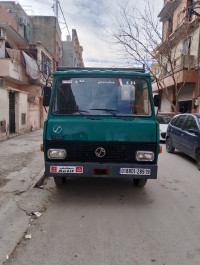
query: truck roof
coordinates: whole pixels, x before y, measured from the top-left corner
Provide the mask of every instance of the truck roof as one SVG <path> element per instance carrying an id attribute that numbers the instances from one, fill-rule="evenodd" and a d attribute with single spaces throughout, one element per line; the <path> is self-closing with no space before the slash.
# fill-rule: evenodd
<path id="1" fill-rule="evenodd" d="M 76 67 L 58 67 L 57 70 L 58 72 L 63 71 L 73 71 L 71 70 L 76 71 L 121 71 L 136 72 L 140 72 L 145 73 L 145 69 L 144 67 L 142 68 L 98 68 L 86 67 L 82 68 Z"/>
<path id="2" fill-rule="evenodd" d="M 56 73 L 53 75 L 57 75 L 59 76 L 65 74 L 70 74 L 74 75 L 81 74 L 87 75 L 88 74 L 104 74 L 108 75 L 110 74 L 119 75 L 123 75 L 138 74 L 144 76 L 149 76 L 149 73 L 145 73 L 145 69 L 144 67 L 142 68 L 96 68 L 86 67 L 82 68 L 74 67 L 58 67 Z"/>

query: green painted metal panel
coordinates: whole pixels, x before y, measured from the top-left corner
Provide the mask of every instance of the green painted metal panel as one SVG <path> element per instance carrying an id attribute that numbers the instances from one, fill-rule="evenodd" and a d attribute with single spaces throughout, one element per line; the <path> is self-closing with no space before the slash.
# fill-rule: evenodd
<path id="1" fill-rule="evenodd" d="M 152 118 L 147 118 L 123 120 L 117 117 L 109 117 L 103 118 L 99 120 L 91 120 L 90 118 L 78 117 L 53 117 L 48 122 L 48 128 L 46 137 L 47 141 L 57 137 L 59 140 L 59 137 L 67 141 L 110 141 L 133 142 L 157 142 L 157 134 L 155 120 Z"/>

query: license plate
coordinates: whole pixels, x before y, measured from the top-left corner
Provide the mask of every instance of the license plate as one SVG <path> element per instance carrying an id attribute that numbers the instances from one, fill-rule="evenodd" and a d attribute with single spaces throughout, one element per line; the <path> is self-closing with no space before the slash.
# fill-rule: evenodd
<path id="1" fill-rule="evenodd" d="M 83 172 L 83 167 L 73 166 L 51 166 L 50 168 L 50 172 L 53 173 L 67 173 L 82 174 Z"/>
<path id="2" fill-rule="evenodd" d="M 151 169 L 137 168 L 119 168 L 119 174 L 134 175 L 150 175 L 151 173 Z"/>

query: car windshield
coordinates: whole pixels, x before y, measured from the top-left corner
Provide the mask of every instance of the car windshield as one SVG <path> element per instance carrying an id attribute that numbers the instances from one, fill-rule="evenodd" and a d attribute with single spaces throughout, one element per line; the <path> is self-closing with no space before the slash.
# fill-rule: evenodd
<path id="1" fill-rule="evenodd" d="M 168 124 L 170 122 L 171 118 L 167 116 L 157 116 L 156 118 L 159 123 L 162 124 Z"/>
<path id="2" fill-rule="evenodd" d="M 52 114 L 57 115 L 91 115 L 134 116 L 150 116 L 152 112 L 151 109 L 147 80 L 136 78 L 131 79 L 121 78 L 91 78 L 85 77 L 73 78 L 63 77 L 58 79 L 56 83 L 53 103 Z"/>

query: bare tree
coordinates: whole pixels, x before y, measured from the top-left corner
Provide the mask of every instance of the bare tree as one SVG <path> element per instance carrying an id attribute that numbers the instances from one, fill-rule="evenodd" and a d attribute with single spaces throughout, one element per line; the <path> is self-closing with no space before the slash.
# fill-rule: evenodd
<path id="1" fill-rule="evenodd" d="M 186 48 L 189 49 L 191 44 L 193 26 L 191 28 L 191 24 L 196 22 L 190 22 L 190 17 L 186 9 L 183 9 L 179 15 L 179 23 L 180 25 L 174 34 L 172 25 L 168 27 L 168 32 L 165 31 L 165 36 L 162 35 L 162 25 L 154 11 L 154 8 L 151 0 L 145 0 L 145 4 L 143 12 L 128 4 L 124 7 L 120 6 L 121 12 L 117 19 L 117 26 L 114 32 L 111 33 L 112 40 L 119 48 L 120 53 L 122 53 L 124 58 L 135 63 L 145 65 L 147 70 L 149 71 L 157 85 L 158 91 L 162 91 L 165 93 L 168 100 L 171 105 L 171 109 L 176 113 L 178 112 L 178 98 L 181 90 L 185 85 L 190 71 L 193 66 L 193 62 L 191 62 L 189 55 L 184 57 L 184 68 L 188 70 L 184 75 L 184 81 L 179 83 L 181 66 L 178 60 L 178 55 L 183 57 L 184 52 L 183 47 L 178 44 L 184 39 L 186 40 Z M 165 81 L 165 76 L 169 76 L 173 87 L 172 95 Z M 154 71 L 151 64 L 156 64 L 159 71 L 159 73 Z M 170 15 L 169 17 L 169 24 L 170 22 Z"/>

